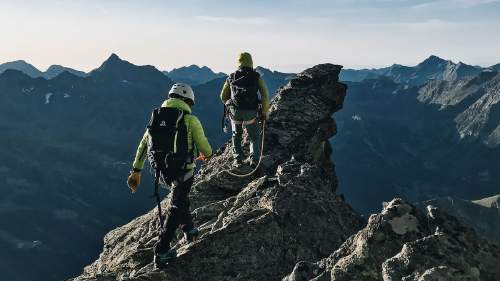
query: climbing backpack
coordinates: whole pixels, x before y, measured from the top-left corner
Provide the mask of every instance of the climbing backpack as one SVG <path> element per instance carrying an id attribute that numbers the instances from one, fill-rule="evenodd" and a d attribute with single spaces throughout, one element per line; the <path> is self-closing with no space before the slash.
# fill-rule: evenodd
<path id="1" fill-rule="evenodd" d="M 259 82 L 260 74 L 251 68 L 242 68 L 229 75 L 227 81 L 230 87 L 231 91 L 231 98 L 232 104 L 235 108 L 240 109 L 256 110 L 260 102 L 258 96 Z"/>
<path id="2" fill-rule="evenodd" d="M 165 185 L 169 185 L 178 180 L 184 175 L 186 169 L 186 165 L 193 162 L 193 156 L 188 147 L 188 132 L 184 120 L 185 115 L 190 113 L 174 108 L 161 107 L 154 110 L 149 124 L 147 130 L 149 134 L 148 151 L 148 158 L 151 165 L 155 172 L 155 179 Z"/>

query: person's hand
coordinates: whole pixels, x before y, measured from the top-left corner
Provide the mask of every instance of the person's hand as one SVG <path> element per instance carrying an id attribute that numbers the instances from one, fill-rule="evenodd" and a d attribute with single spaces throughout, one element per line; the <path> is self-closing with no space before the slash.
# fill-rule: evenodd
<path id="1" fill-rule="evenodd" d="M 197 161 L 201 161 L 205 162 L 209 160 L 212 156 L 212 155 L 208 157 L 207 158 L 204 154 L 200 154 L 196 159 Z"/>
<path id="2" fill-rule="evenodd" d="M 141 180 L 141 172 L 139 171 L 131 171 L 129 176 L 127 180 L 127 184 L 130 189 L 132 193 L 134 193 L 136 192 Z"/>

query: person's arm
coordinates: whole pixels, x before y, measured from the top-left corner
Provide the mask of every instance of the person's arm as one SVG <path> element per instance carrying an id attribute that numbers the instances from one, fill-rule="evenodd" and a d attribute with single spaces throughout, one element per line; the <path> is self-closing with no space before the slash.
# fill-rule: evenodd
<path id="1" fill-rule="evenodd" d="M 260 76 L 258 83 L 259 89 L 260 95 L 261 93 L 262 110 L 262 114 L 266 116 L 267 116 L 269 109 L 270 105 L 269 100 L 269 92 L 266 84 L 264 80 Z"/>
<path id="2" fill-rule="evenodd" d="M 197 149 L 206 157 L 211 157 L 212 155 L 212 149 L 210 144 L 204 133 L 204 131 L 200 121 L 199 120 L 196 116 L 192 115 L 192 117 L 190 121 L 190 126 L 192 134 L 193 141 Z"/>
<path id="3" fill-rule="evenodd" d="M 148 146 L 147 146 L 149 135 L 147 131 L 146 131 L 141 140 L 138 147 L 133 164 L 133 168 L 127 180 L 127 184 L 132 192 L 135 193 L 141 181 L 141 174 L 147 154 Z"/>
<path id="4" fill-rule="evenodd" d="M 148 148 L 147 143 L 148 143 L 149 135 L 147 131 L 146 131 L 143 136 L 138 146 L 133 164 L 132 166 L 133 166 L 134 171 L 140 171 L 143 169 L 145 161 L 147 157 Z"/>
<path id="5" fill-rule="evenodd" d="M 229 84 L 226 80 L 222 89 L 220 96 L 221 101 L 225 104 L 227 100 L 229 100 L 231 97 L 231 92 Z"/>

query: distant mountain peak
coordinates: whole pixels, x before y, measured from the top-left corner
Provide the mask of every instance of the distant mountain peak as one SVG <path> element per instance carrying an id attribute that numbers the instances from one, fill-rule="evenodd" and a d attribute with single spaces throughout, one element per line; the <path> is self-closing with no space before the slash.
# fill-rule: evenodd
<path id="1" fill-rule="evenodd" d="M 112 53 L 101 65 L 100 67 L 90 72 L 88 76 L 95 80 L 104 80 L 117 82 L 121 82 L 125 81 L 129 82 L 138 81 L 160 81 L 165 84 L 169 84 L 171 81 L 161 72 L 151 65 L 136 65 L 126 60 L 122 59 L 116 54 Z"/>
<path id="2" fill-rule="evenodd" d="M 67 72 L 72 74 L 73 75 L 81 77 L 86 77 L 87 73 L 64 66 L 55 64 L 56 65 L 51 65 L 43 74 L 42 76 L 47 79 L 52 79 Z"/>
<path id="3" fill-rule="evenodd" d="M 202 84 L 212 80 L 227 76 L 223 73 L 216 73 L 210 68 L 206 66 L 201 67 L 195 64 L 190 64 L 192 65 L 175 68 L 170 71 L 164 71 L 163 73 L 175 81 L 187 83 L 193 86 Z"/>
<path id="4" fill-rule="evenodd" d="M 175 68 L 174 68 L 170 71 L 167 73 L 172 73 L 178 71 L 185 71 L 183 70 L 195 71 L 199 70 L 208 71 L 212 73 L 216 73 L 209 67 L 207 66 L 200 66 L 196 64 L 191 64 L 191 65 Z"/>
<path id="5" fill-rule="evenodd" d="M 209 67 L 205 66 L 200 66 L 196 64 L 192 64 L 188 66 L 188 68 L 197 69 L 210 69 Z"/>
<path id="6" fill-rule="evenodd" d="M 25 61 L 26 60 L 21 59 L 19 60 L 15 60 L 10 62 L 10 63 L 17 64 L 19 63 L 20 65 L 20 63 L 25 64 L 30 64 Z"/>
<path id="7" fill-rule="evenodd" d="M 50 65 L 47 69 L 46 72 L 56 70 L 64 69 L 65 67 L 61 65 L 56 64 L 52 64 L 54 65 Z"/>
<path id="8" fill-rule="evenodd" d="M 8 62 L 1 64 L 0 65 L 0 73 L 2 73 L 7 70 L 10 69 L 17 70 L 23 72 L 28 75 L 34 78 L 42 76 L 42 72 L 32 65 L 24 60 L 16 60 L 14 61 Z"/>
<path id="9" fill-rule="evenodd" d="M 100 67 L 93 71 L 101 72 L 116 69 L 121 69 L 131 67 L 133 67 L 133 65 L 127 61 L 123 60 L 117 55 L 113 52 L 102 64 Z"/>
<path id="10" fill-rule="evenodd" d="M 495 65 L 494 65 L 489 68 L 495 70 L 500 71 L 500 63 Z"/>
<path id="11" fill-rule="evenodd" d="M 419 65 L 423 65 L 436 64 L 444 63 L 448 62 L 448 61 L 439 57 L 435 55 L 432 55 L 430 56 L 419 64 Z"/>
<path id="12" fill-rule="evenodd" d="M 115 65 L 124 64 L 122 63 L 131 64 L 126 61 L 121 59 L 117 54 L 113 53 L 103 62 L 103 63 L 100 68 L 104 66 Z"/>
<path id="13" fill-rule="evenodd" d="M 122 61 L 122 60 L 116 53 L 112 53 L 108 59 L 105 61 Z"/>

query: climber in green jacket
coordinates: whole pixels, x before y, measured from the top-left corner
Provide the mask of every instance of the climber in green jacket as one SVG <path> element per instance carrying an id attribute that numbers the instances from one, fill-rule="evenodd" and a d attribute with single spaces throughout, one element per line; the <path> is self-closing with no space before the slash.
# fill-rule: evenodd
<path id="1" fill-rule="evenodd" d="M 160 126 L 167 127 L 170 123 L 174 124 L 174 131 L 181 132 L 179 122 L 183 121 L 186 127 L 182 126 L 184 134 L 176 133 L 171 143 L 174 143 L 174 153 L 179 150 L 179 144 L 187 145 L 187 155 L 181 159 L 186 159 L 179 169 L 174 169 L 179 173 L 172 182 L 171 193 L 166 217 L 160 226 L 159 239 L 154 249 L 154 262 L 156 268 L 162 268 L 177 255 L 176 251 L 170 248 L 170 244 L 175 236 L 176 230 L 180 225 L 188 242 L 194 241 L 199 233 L 193 222 L 190 210 L 189 194 L 193 181 L 195 165 L 195 159 L 201 159 L 206 160 L 212 156 L 212 149 L 206 137 L 202 126 L 198 118 L 191 114 L 191 108 L 195 102 L 194 92 L 189 85 L 182 83 L 176 83 L 169 92 L 169 99 L 163 102 L 162 107 L 167 114 L 175 114 L 174 118 L 162 119 Z M 151 129 L 155 116 L 160 119 L 156 109 L 152 115 L 149 127 L 139 144 L 127 183 L 134 194 L 140 184 L 141 174 L 146 159 L 151 151 L 152 140 L 156 138 L 151 136 Z M 155 164 L 151 164 L 161 171 L 161 176 L 164 180 L 163 171 Z M 169 160 L 163 158 L 164 163 Z M 149 156 L 150 162 L 153 157 Z M 196 158 L 200 152 L 200 157 Z"/>
<path id="2" fill-rule="evenodd" d="M 196 157 L 199 152 L 206 157 L 210 157 L 212 154 L 212 149 L 204 133 L 204 131 L 200 121 L 196 116 L 190 114 L 185 116 L 185 123 L 188 130 L 188 134 L 187 138 L 189 147 L 193 149 L 193 153 Z M 146 131 L 142 139 L 139 144 L 133 164 L 133 170 L 139 172 L 143 169 L 144 164 L 147 157 L 147 146 L 149 135 Z M 162 103 L 161 107 L 166 107 L 177 108 L 191 113 L 191 107 L 184 100 L 177 98 L 169 98 Z M 195 163 L 190 163 L 187 167 L 192 171 L 195 167 Z M 135 188 L 131 190 L 135 193 Z"/>
<path id="3" fill-rule="evenodd" d="M 244 162 L 247 162 L 251 167 L 255 167 L 258 162 L 260 154 L 260 136 L 259 118 L 267 119 L 269 108 L 269 93 L 266 84 L 258 72 L 254 71 L 252 56 L 246 52 L 242 52 L 238 58 L 238 69 L 229 75 L 224 85 L 220 95 L 221 100 L 229 109 L 232 129 L 233 161 L 233 166 L 237 168 L 241 167 Z M 249 137 L 250 145 L 250 156 L 245 161 L 242 145 L 243 128 L 245 128 Z M 260 92 L 260 99 L 258 94 Z"/>

